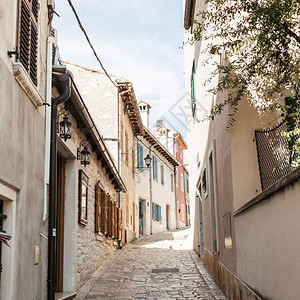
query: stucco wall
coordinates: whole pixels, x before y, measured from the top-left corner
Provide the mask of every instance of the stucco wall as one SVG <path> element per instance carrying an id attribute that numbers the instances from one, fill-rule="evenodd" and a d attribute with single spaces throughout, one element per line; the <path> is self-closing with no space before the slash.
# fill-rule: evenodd
<path id="1" fill-rule="evenodd" d="M 279 300 L 284 299 L 295 300 L 299 299 L 300 291 L 299 281 L 300 273 L 300 262 L 298 258 L 300 246 L 299 228 L 300 194 L 300 180 L 299 180 L 274 193 L 263 201 L 247 209 L 239 214 L 235 216 L 236 232 L 237 256 L 237 274 L 240 279 L 260 294 L 266 299 L 270 299 Z"/>
<path id="2" fill-rule="evenodd" d="M 151 234 L 150 227 L 152 221 L 152 233 L 162 232 L 167 230 L 166 225 L 166 205 L 169 205 L 169 230 L 176 229 L 175 195 L 175 191 L 171 191 L 171 173 L 174 177 L 173 167 L 153 148 L 152 156 L 154 154 L 158 159 L 158 179 L 153 179 L 153 169 L 151 164 L 151 170 L 146 170 L 136 175 L 135 185 L 136 191 L 136 202 L 139 206 L 139 199 L 145 200 L 144 217 L 144 234 L 147 235 Z M 150 203 L 150 188 L 149 175 L 152 179 L 152 202 L 161 206 L 161 221 L 156 221 L 151 219 L 151 213 L 152 207 Z M 145 157 L 149 152 L 150 145 L 148 143 L 144 138 L 140 138 L 144 144 L 138 141 L 143 147 L 143 156 Z M 160 164 L 164 166 L 164 185 L 161 184 Z M 138 214 L 135 222 L 139 223 Z M 174 183 L 173 185 L 175 189 Z"/>
<path id="3" fill-rule="evenodd" d="M 8 214 L 8 219 L 4 221 L 4 228 L 8 233 L 13 235 L 13 244 L 11 248 L 3 245 L 3 251 L 2 260 L 9 261 L 9 269 L 5 268 L 2 273 L 2 280 L 6 280 L 5 285 L 2 281 L 0 299 L 46 299 L 47 275 L 47 241 L 40 234 L 48 235 L 48 224 L 43 222 L 43 185 L 44 145 L 44 115 L 45 107 L 37 107 L 21 87 L 14 77 L 13 72 L 13 63 L 16 57 L 8 58 L 7 51 L 13 50 L 16 45 L 17 19 L 17 0 L 12 1 L 2 1 L 0 7 L 0 126 L 1 141 L 0 146 L 0 182 L 6 187 L 16 192 L 16 199 L 7 199 L 0 192 L 0 199 L 4 200 L 4 213 Z M 41 1 L 39 15 L 39 28 L 38 81 L 37 88 L 28 80 L 28 88 L 38 93 L 41 101 L 44 101 L 45 90 L 46 39 L 48 32 L 48 10 L 45 2 Z M 39 249 L 39 263 L 34 265 L 34 250 L 37 245 Z"/>

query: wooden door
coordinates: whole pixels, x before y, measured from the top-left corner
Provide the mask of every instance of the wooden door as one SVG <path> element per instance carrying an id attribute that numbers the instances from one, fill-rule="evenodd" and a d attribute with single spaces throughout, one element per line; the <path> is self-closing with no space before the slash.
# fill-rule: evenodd
<path id="1" fill-rule="evenodd" d="M 64 269 L 63 271 L 64 259 L 64 224 L 65 202 L 65 161 L 58 155 L 57 162 L 57 184 L 56 207 L 56 292 L 63 292 L 63 275 Z"/>

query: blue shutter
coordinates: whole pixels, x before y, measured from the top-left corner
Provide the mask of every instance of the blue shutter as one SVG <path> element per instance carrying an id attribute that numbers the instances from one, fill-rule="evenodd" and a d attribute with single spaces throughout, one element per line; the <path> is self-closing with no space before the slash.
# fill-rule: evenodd
<path id="1" fill-rule="evenodd" d="M 158 206 L 158 221 L 161 221 L 161 206 Z"/>
<path id="2" fill-rule="evenodd" d="M 155 217 L 155 203 L 152 203 L 152 218 L 154 221 Z"/>
<path id="3" fill-rule="evenodd" d="M 137 167 L 141 170 L 143 166 L 143 147 L 139 144 L 137 144 Z"/>

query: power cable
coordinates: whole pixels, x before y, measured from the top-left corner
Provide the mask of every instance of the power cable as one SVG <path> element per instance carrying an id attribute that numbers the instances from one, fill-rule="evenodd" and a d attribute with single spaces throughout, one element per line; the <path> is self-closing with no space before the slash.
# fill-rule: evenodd
<path id="1" fill-rule="evenodd" d="M 95 50 L 84 28 L 74 7 L 71 0 L 67 0 L 77 20 L 78 24 L 80 28 L 84 34 L 86 39 L 94 54 L 94 55 L 99 63 L 102 69 L 106 75 L 110 80 L 113 84 L 114 86 L 118 88 L 118 87 L 107 72 L 104 67 Z"/>

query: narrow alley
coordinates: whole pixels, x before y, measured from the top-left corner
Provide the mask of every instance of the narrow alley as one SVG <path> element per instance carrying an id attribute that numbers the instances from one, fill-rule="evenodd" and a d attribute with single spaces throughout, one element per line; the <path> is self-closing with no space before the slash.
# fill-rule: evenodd
<path id="1" fill-rule="evenodd" d="M 199 299 L 207 300 L 218 299 L 227 299 L 220 290 L 214 283 L 204 267 L 203 263 L 191 248 L 190 228 L 178 231 L 165 232 L 146 237 L 142 237 L 127 245 L 122 250 L 118 250 L 108 259 L 102 265 L 79 291 L 75 300 L 92 299 Z"/>

